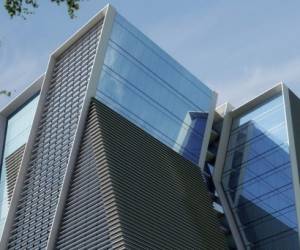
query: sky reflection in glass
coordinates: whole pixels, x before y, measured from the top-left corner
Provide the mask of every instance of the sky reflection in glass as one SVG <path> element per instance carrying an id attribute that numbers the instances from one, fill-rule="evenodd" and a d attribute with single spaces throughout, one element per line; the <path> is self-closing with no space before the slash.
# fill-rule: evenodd
<path id="1" fill-rule="evenodd" d="M 96 98 L 126 117 L 128 119 L 152 135 L 178 152 L 184 152 L 184 156 L 195 163 L 198 163 L 203 137 L 205 126 L 194 126 L 195 121 L 185 118 L 191 113 L 208 114 L 214 104 L 214 95 L 211 90 L 182 67 L 150 40 L 130 24 L 122 17 L 117 14 L 114 24 L 97 90 Z M 193 136 L 198 140 L 194 143 L 184 143 L 183 135 Z M 207 115 L 204 122 L 202 117 L 202 124 L 206 124 Z"/>
<path id="2" fill-rule="evenodd" d="M 298 249 L 297 222 L 289 153 L 287 131 L 283 101 L 283 97 L 280 95 L 269 100 L 257 108 L 240 117 L 235 118 L 233 121 L 229 143 L 222 180 L 223 187 L 227 197 L 236 217 L 239 227 L 244 233 L 244 239 L 247 246 L 256 249 Z"/>
<path id="3" fill-rule="evenodd" d="M 3 228 L 8 211 L 8 205 L 7 187 L 6 172 L 5 159 L 23 145 L 27 142 L 32 124 L 34 116 L 38 101 L 38 95 L 18 111 L 10 117 L 8 118 L 5 138 L 3 159 L 1 167 L 0 192 L 0 236 L 1 238 Z"/>

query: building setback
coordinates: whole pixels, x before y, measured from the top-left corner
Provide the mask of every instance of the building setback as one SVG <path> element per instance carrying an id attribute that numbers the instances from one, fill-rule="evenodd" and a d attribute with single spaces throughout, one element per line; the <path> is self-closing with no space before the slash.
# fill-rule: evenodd
<path id="1" fill-rule="evenodd" d="M 217 94 L 195 77 L 108 5 L 102 10 L 51 55 L 46 72 L 0 112 L 0 164 L 1 168 L 0 189 L 0 249 L 242 249 L 299 249 L 300 188 L 298 167 L 299 155 L 299 119 L 297 115 L 300 105 L 299 98 L 281 83 L 238 108 L 234 108 L 228 103 L 216 108 Z"/>

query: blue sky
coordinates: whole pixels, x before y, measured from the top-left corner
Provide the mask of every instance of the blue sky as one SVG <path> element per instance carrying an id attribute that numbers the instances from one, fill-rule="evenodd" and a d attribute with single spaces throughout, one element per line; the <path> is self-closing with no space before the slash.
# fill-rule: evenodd
<path id="1" fill-rule="evenodd" d="M 77 19 L 71 20 L 67 15 L 65 6 L 58 7 L 49 0 L 39 0 L 40 4 L 34 15 L 28 16 L 26 21 L 19 17 L 10 19 L 4 9 L 0 8 L 0 89 L 7 89 L 13 91 L 13 97 L 17 94 L 46 70 L 49 54 L 53 51 L 103 7 L 109 2 L 115 6 L 118 11 L 132 23 L 141 30 L 207 85 L 219 93 L 219 103 L 229 101 L 235 106 L 239 105 L 271 87 L 279 81 L 284 81 L 296 94 L 300 95 L 300 0 L 294 0 L 188 0 L 184 1 L 174 0 L 115 0 L 108 1 L 96 0 L 82 1 L 80 9 L 77 13 Z M 0 96 L 0 108 L 13 98 Z"/>

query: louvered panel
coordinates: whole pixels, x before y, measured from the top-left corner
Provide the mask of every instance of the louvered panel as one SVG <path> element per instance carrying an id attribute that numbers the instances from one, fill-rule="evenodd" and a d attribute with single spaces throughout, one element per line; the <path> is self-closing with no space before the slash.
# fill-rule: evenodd
<path id="1" fill-rule="evenodd" d="M 15 186 L 16 180 L 19 170 L 22 160 L 22 159 L 24 152 L 26 143 L 20 147 L 14 152 L 5 158 L 6 172 L 6 181 L 7 189 L 8 201 L 10 204 L 13 191 Z"/>
<path id="2" fill-rule="evenodd" d="M 111 244 L 105 206 L 103 200 L 101 189 L 100 179 L 97 166 L 99 164 L 105 166 L 106 162 L 105 157 L 105 151 L 101 149 L 99 157 L 103 160 L 99 162 L 95 157 L 95 149 L 93 143 L 94 135 L 98 128 L 95 120 L 91 119 L 94 114 L 90 114 L 88 120 L 75 167 L 73 173 L 68 197 L 67 199 L 56 246 L 56 249 L 107 249 L 111 248 Z M 101 144 L 101 139 L 97 142 Z"/>
<path id="3" fill-rule="evenodd" d="M 123 241 L 122 248 L 131 249 L 226 249 L 224 237 L 219 230 L 216 215 L 212 207 L 212 203 L 209 197 L 199 168 L 146 133 L 141 129 L 137 127 L 99 102 L 94 101 L 98 119 L 101 129 L 101 136 L 105 146 L 110 180 L 113 191 L 119 217 L 120 225 L 122 229 Z"/>
<path id="4" fill-rule="evenodd" d="M 8 249 L 42 249 L 46 248 L 47 243 L 54 216 L 59 194 L 62 184 L 76 130 L 86 91 L 88 81 L 95 56 L 95 53 L 101 30 L 102 21 L 89 30 L 57 58 L 55 64 L 52 74 L 52 78 L 46 96 L 42 114 L 36 135 L 35 142 L 31 154 L 31 159 L 28 165 L 23 188 L 21 194 L 9 240 Z"/>
<path id="5" fill-rule="evenodd" d="M 203 249 L 226 249 L 224 238 L 218 227 L 218 222 L 204 184 L 200 169 L 134 125 L 99 102 L 94 100 L 91 106 L 86 129 L 75 169 L 73 173 L 71 186 L 66 203 L 57 243 L 57 249 Z"/>

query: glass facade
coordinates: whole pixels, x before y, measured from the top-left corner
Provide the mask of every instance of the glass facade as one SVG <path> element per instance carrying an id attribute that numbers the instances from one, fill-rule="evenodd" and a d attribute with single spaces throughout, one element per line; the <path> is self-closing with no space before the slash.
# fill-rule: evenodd
<path id="1" fill-rule="evenodd" d="M 104 61 L 98 81 L 95 98 L 108 106 L 193 163 L 198 165 L 209 114 L 215 109 L 215 93 L 190 73 L 120 15 L 116 14 L 106 52 Z M 288 250 L 299 249 L 298 229 L 289 146 L 284 100 L 282 94 L 278 94 L 255 107 L 233 118 L 226 153 L 223 171 L 220 182 L 225 193 L 226 199 L 234 215 L 234 219 L 246 248 L 262 250 L 269 249 Z M 27 143 L 39 97 L 35 96 L 14 113 L 8 116 L 0 167 L 0 239 L 9 208 L 8 192 L 9 174 L 5 161 L 22 146 Z M 216 210 L 223 214 L 223 208 L 216 203 L 224 197 L 218 197 L 212 177 L 216 158 L 209 155 L 218 154 L 217 148 L 224 144 L 219 144 L 222 124 L 210 140 L 210 146 L 203 172 L 204 179 Z M 223 123 L 221 115 L 215 122 Z"/>
<path id="2" fill-rule="evenodd" d="M 6 217 L 7 217 L 8 209 L 9 203 L 8 205 L 7 187 L 6 172 L 5 159 L 13 153 L 19 148 L 27 142 L 32 124 L 34 116 L 38 101 L 38 96 L 29 102 L 18 111 L 8 118 L 4 145 L 3 158 L 1 166 L 0 192 L 0 236 L 1 236 Z"/>
<path id="3" fill-rule="evenodd" d="M 289 146 L 286 121 L 285 116 L 285 108 L 282 95 L 274 97 L 252 110 L 240 116 L 233 119 L 222 179 L 222 185 L 229 203 L 235 216 L 235 219 L 243 237 L 245 244 L 249 249 L 298 249 L 298 228 L 296 214 L 291 165 L 289 153 Z"/>
<path id="4" fill-rule="evenodd" d="M 190 160 L 195 163 L 198 163 L 199 161 L 202 144 L 202 138 L 200 133 L 197 133 L 197 131 L 205 131 L 208 115 L 208 113 L 204 112 L 188 112 L 185 119 L 184 119 L 183 123 L 188 125 L 188 129 L 187 130 L 184 126 L 180 131 L 176 141 L 177 145 L 180 145 L 180 149 L 178 152 L 186 158 Z"/>
<path id="5" fill-rule="evenodd" d="M 187 158 L 195 163 L 198 163 L 206 122 L 207 115 L 214 105 L 214 93 L 206 86 L 181 66 L 144 35 L 130 24 L 120 15 L 116 15 L 111 36 L 109 42 L 97 90 L 96 98 L 110 107 L 176 151 L 181 153 Z M 189 142 L 183 137 L 187 135 L 195 140 Z M 197 113 L 202 114 L 201 118 L 194 113 Z"/>

